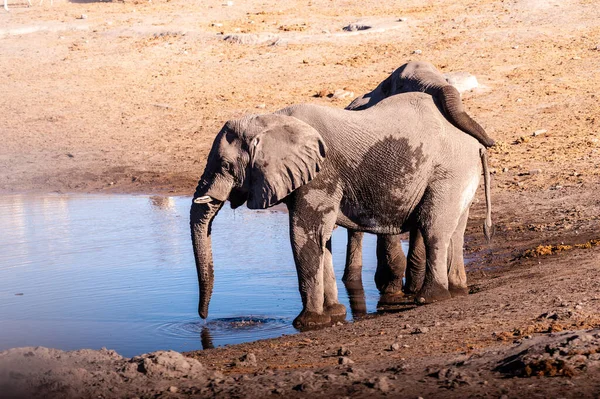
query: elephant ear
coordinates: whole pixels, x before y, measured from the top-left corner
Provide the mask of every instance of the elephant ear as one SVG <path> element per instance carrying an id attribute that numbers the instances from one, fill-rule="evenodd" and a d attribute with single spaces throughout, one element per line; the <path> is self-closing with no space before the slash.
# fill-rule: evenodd
<path id="1" fill-rule="evenodd" d="M 381 93 L 382 91 L 383 98 L 386 98 L 393 94 L 392 92 L 393 88 L 394 80 L 394 76 L 395 70 L 394 73 L 390 74 L 390 76 L 380 83 Z"/>
<path id="2" fill-rule="evenodd" d="M 312 180 L 322 168 L 327 149 L 321 135 L 309 125 L 293 117 L 281 115 L 273 116 L 266 124 L 266 130 L 254 137 L 250 143 L 250 168 L 249 193 L 247 205 L 251 209 L 262 209 L 272 206 L 279 202 L 293 191 Z M 273 117 L 277 119 L 273 124 Z"/>

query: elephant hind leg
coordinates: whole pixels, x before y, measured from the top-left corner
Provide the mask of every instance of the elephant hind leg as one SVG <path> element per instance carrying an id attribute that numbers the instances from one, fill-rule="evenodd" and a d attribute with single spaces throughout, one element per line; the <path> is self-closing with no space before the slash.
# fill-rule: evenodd
<path id="1" fill-rule="evenodd" d="M 460 208 L 460 204 L 457 200 L 455 205 L 448 199 L 461 198 L 461 194 L 447 181 L 443 182 L 434 189 L 430 188 L 426 191 L 418 222 L 418 226 L 422 233 L 426 254 L 426 269 L 423 284 L 416 297 L 417 303 L 422 304 L 450 299 L 451 295 L 448 289 L 448 252 L 453 234 L 464 211 Z"/>
<path id="2" fill-rule="evenodd" d="M 422 232 L 415 226 L 410 230 L 409 247 L 406 272 L 406 280 L 404 288 L 405 294 L 412 295 L 417 294 L 422 287 L 425 276 L 426 264 L 426 252 Z"/>
<path id="3" fill-rule="evenodd" d="M 464 250 L 464 233 L 468 218 L 469 211 L 467 209 L 462 216 L 450 242 L 448 265 L 448 273 L 449 291 L 453 297 L 460 296 L 464 296 L 468 295 L 467 277 L 465 269 L 463 252 Z"/>
<path id="4" fill-rule="evenodd" d="M 406 267 L 406 257 L 403 251 L 400 236 L 396 235 L 377 235 L 377 267 L 375 275 L 375 282 L 377 287 L 381 294 L 390 295 L 395 295 L 402 294 L 402 281 Z"/>
<path id="5" fill-rule="evenodd" d="M 342 278 L 342 282 L 356 282 L 362 284 L 362 244 L 364 233 L 348 229 L 347 232 L 348 242 L 347 240 L 346 260 L 344 274 Z"/>

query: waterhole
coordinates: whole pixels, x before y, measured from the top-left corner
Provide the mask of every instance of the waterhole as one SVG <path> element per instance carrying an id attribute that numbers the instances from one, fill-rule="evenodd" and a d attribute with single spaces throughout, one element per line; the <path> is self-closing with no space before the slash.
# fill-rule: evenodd
<path id="1" fill-rule="evenodd" d="M 296 333 L 291 321 L 302 310 L 289 238 L 287 213 L 278 210 L 252 211 L 242 207 L 234 211 L 227 204 L 214 220 L 212 232 L 215 275 L 215 284 L 208 320 L 201 320 L 197 314 L 197 281 L 189 228 L 190 197 L 104 195 L 28 195 L 0 195 L 0 350 L 25 346 L 44 346 L 67 350 L 108 347 L 126 356 L 167 349 L 187 351 Z M 363 268 L 364 295 L 367 312 L 375 312 L 379 296 L 373 280 L 376 263 L 375 250 L 376 236 L 365 234 Z M 345 258 L 346 230 L 339 228 L 334 231 L 332 242 L 334 262 L 340 300 L 348 309 L 348 320 L 352 319 L 347 291 L 341 281 Z"/>

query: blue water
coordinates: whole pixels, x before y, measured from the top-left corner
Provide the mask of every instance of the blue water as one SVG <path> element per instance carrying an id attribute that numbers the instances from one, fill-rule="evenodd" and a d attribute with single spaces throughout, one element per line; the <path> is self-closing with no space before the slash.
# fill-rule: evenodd
<path id="1" fill-rule="evenodd" d="M 213 249 L 215 268 L 215 285 L 207 322 L 197 316 L 197 280 L 189 230 L 190 197 L 173 197 L 109 195 L 8 195 L 0 196 L 0 350 L 23 346 L 45 346 L 66 350 L 107 347 L 127 356 L 163 349 L 186 351 L 296 333 L 290 322 L 302 309 L 289 239 L 287 214 L 280 211 L 251 211 L 244 207 L 234 211 L 226 204 L 213 223 Z M 365 235 L 363 280 L 368 311 L 374 312 L 379 296 L 373 281 L 376 264 L 374 236 Z M 345 256 L 346 230 L 339 228 L 334 231 L 332 244 L 340 301 L 346 305 L 351 320 L 348 296 L 341 281 Z"/>

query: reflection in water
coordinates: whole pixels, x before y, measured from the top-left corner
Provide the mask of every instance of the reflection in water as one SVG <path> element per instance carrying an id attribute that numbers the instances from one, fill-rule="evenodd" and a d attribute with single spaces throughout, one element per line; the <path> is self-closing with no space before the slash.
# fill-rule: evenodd
<path id="1" fill-rule="evenodd" d="M 352 281 L 344 282 L 345 287 L 347 292 L 351 312 L 353 320 L 357 320 L 367 315 L 367 308 L 364 288 L 361 280 L 357 281 Z"/>
<path id="2" fill-rule="evenodd" d="M 291 322 L 301 309 L 296 272 L 290 247 L 287 214 L 278 209 L 259 212 L 242 207 L 234 212 L 226 205 L 213 222 L 212 236 L 215 271 L 215 283 L 209 319 L 202 322 L 197 315 L 198 288 L 189 230 L 190 197 L 71 195 L 7 195 L 0 198 L 0 350 L 12 347 L 41 345 L 65 350 L 108 347 L 126 356 L 162 349 L 184 351 L 249 341 L 294 333 Z M 379 296 L 373 281 L 375 270 L 375 236 L 365 234 L 363 262 L 365 286 L 348 291 L 348 298 L 340 293 L 340 301 L 349 307 L 354 319 L 375 311 Z M 336 276 L 342 277 L 345 259 L 346 235 L 344 229 L 335 229 L 332 239 L 332 250 Z"/>
<path id="3" fill-rule="evenodd" d="M 202 349 L 212 349 L 215 347 L 213 343 L 212 337 L 210 331 L 210 329 L 205 326 L 203 326 L 201 331 L 200 338 L 201 336 L 201 341 Z"/>
<path id="4" fill-rule="evenodd" d="M 154 196 L 150 196 L 149 199 L 152 205 L 160 209 L 165 210 L 169 210 L 174 209 L 175 205 L 175 201 L 173 197 Z"/>

